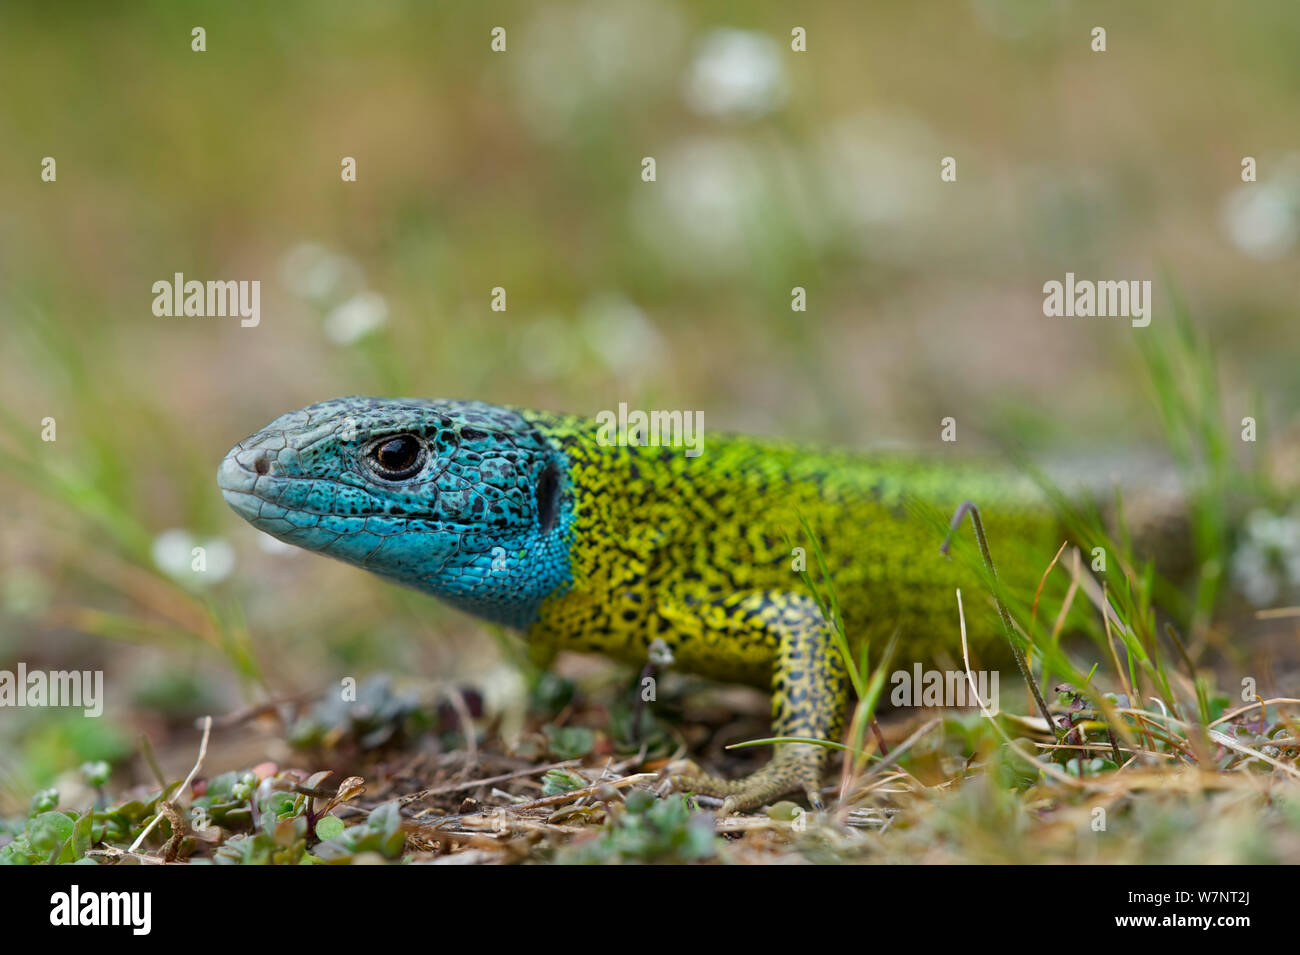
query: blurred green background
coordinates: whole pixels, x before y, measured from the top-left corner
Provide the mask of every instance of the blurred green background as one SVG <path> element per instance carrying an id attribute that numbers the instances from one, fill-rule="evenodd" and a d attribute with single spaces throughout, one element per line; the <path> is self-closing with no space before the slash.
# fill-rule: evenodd
<path id="1" fill-rule="evenodd" d="M 957 414 L 971 451 L 1009 428 L 1032 449 L 1082 452 L 1150 444 L 1160 432 L 1132 338 L 1161 332 L 1173 285 L 1219 360 L 1227 421 L 1251 412 L 1278 429 L 1294 421 L 1300 214 L 1300 7 L 1290 0 L 1242 5 L 1002 0 L 932 3 L 623 2 L 174 4 L 6 3 L 0 14 L 0 574 L 0 667 L 105 668 L 110 699 L 105 720 L 0 711 L 0 804 L 17 803 L 77 759 L 124 756 L 136 731 L 381 669 L 446 675 L 491 664 L 482 625 L 344 566 L 277 549 L 225 509 L 213 476 L 225 449 L 284 411 L 349 392 L 473 398 L 591 414 L 618 405 L 704 409 L 707 425 L 849 445 L 937 445 L 940 417 Z M 1157 312 L 1149 330 L 1118 320 L 1044 318 L 1041 285 L 1069 270 L 1083 278 L 1154 279 Z M 195 279 L 261 280 L 261 326 L 242 329 L 236 319 L 155 317 L 151 285 L 178 272 Z M 1242 156 L 1258 159 L 1259 182 L 1241 183 Z M 207 573 L 190 572 L 188 551 L 207 547 Z M 943 156 L 957 158 L 958 182 L 939 181 Z M 1108 52 L 1090 51 L 1092 27 L 1107 28 Z M 340 181 L 342 157 L 356 157 L 358 182 Z M 791 312 L 791 287 L 807 289 L 808 311 Z M 57 442 L 39 441 L 43 418 L 57 420 Z M 807 30 L 807 53 L 790 50 L 793 27 Z M 205 27 L 207 52 L 191 51 L 192 27 Z M 507 52 L 490 51 L 495 26 L 507 29 Z M 656 157 L 657 182 L 641 181 L 644 156 Z M 39 178 L 45 156 L 57 160 L 57 182 Z M 496 286 L 509 295 L 505 313 L 489 307 Z"/>

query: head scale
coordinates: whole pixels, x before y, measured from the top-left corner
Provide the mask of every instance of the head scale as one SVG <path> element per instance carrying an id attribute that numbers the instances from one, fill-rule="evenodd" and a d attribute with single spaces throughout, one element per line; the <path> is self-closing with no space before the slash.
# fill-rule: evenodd
<path id="1" fill-rule="evenodd" d="M 568 584 L 568 535 L 574 509 L 565 456 L 536 423 L 513 410 L 479 402 L 351 397 L 321 402 L 283 416 L 232 448 L 220 465 L 217 481 L 229 505 L 257 528 L 285 542 L 331 556 L 443 598 L 475 614 L 513 626 L 528 627 L 542 600 Z"/>

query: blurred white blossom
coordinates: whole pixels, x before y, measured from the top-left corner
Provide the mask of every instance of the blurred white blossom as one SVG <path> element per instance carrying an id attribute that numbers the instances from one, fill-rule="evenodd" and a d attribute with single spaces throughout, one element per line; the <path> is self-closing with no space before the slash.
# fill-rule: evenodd
<path id="1" fill-rule="evenodd" d="M 940 220 L 946 222 L 945 239 L 953 242 L 951 222 L 955 209 L 961 208 L 954 194 L 934 187 L 939 175 L 939 159 L 946 149 L 955 149 L 954 143 L 940 144 L 931 128 L 921 120 L 906 114 L 866 112 L 841 118 L 825 130 L 816 148 L 821 180 L 826 184 L 826 215 L 856 240 L 863 253 L 876 260 L 907 261 L 923 254 L 932 257 L 935 227 Z"/>
<path id="2" fill-rule="evenodd" d="M 1242 252 L 1251 258 L 1268 261 L 1281 258 L 1294 246 L 1299 231 L 1297 218 L 1300 211 L 1300 184 L 1288 177 L 1277 181 L 1242 184 L 1225 198 L 1221 213 L 1223 225 L 1230 241 Z"/>
<path id="3" fill-rule="evenodd" d="M 767 34 L 735 29 L 720 29 L 707 34 L 698 45 L 685 83 L 685 99 L 696 113 L 724 118 L 753 119 L 778 109 L 785 101 L 787 94 L 782 48 Z"/>
<path id="4" fill-rule="evenodd" d="M 575 125 L 590 121 L 602 107 L 619 108 L 621 103 L 647 99 L 658 88 L 671 83 L 672 71 L 664 67 L 678 60 L 682 31 L 681 17 L 674 8 L 656 0 L 591 0 L 571 5 L 539 4 L 534 18 L 521 29 L 529 41 L 512 48 L 508 58 L 523 116 L 538 136 L 555 141 L 565 139 Z"/>
<path id="5" fill-rule="evenodd" d="M 1300 509 L 1288 515 L 1280 515 L 1258 508 L 1247 517 L 1243 539 L 1233 555 L 1231 569 L 1234 585 L 1256 606 L 1268 605 L 1293 588 L 1300 587 Z"/>
<path id="6" fill-rule="evenodd" d="M 764 174 L 760 158 L 743 143 L 721 138 L 695 138 L 669 147 L 658 163 L 659 179 L 651 188 L 637 190 L 636 224 L 644 240 L 683 270 L 707 274 L 720 266 L 741 263 L 748 236 L 760 234 L 766 205 L 776 200 L 773 185 Z"/>
<path id="7" fill-rule="evenodd" d="M 155 565 L 164 573 L 181 582 L 200 586 L 217 582 L 229 576 L 235 566 L 235 555 L 232 547 L 223 539 L 211 539 L 201 542 L 189 531 L 181 529 L 170 529 L 161 533 L 154 539 L 151 549 L 151 555 Z M 196 563 L 201 557 L 202 570 L 196 569 Z M 195 553 L 195 548 L 202 548 L 202 555 Z"/>
<path id="8" fill-rule="evenodd" d="M 609 295 L 595 298 L 586 304 L 581 315 L 582 328 L 587 341 L 611 371 L 625 378 L 641 376 L 657 368 L 663 361 L 666 349 L 661 335 L 639 306 L 621 297 Z"/>
<path id="9" fill-rule="evenodd" d="M 337 345 L 350 345 L 384 325 L 388 317 L 388 307 L 385 298 L 377 292 L 367 291 L 356 294 L 330 311 L 324 321 L 324 331 L 327 338 Z"/>
<path id="10" fill-rule="evenodd" d="M 333 252 L 319 243 L 305 242 L 294 247 L 282 260 L 280 269 L 281 279 L 288 290 L 297 297 L 316 303 L 329 302 L 360 288 L 364 283 L 362 271 L 358 264 L 346 256 Z"/>

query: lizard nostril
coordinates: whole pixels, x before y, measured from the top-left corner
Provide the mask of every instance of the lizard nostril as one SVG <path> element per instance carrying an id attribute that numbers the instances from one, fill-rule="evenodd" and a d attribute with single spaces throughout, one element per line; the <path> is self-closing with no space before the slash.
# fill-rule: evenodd
<path id="1" fill-rule="evenodd" d="M 263 453 L 256 458 L 254 462 L 254 470 L 259 475 L 264 475 L 268 473 L 270 469 L 270 462 L 269 455 Z"/>

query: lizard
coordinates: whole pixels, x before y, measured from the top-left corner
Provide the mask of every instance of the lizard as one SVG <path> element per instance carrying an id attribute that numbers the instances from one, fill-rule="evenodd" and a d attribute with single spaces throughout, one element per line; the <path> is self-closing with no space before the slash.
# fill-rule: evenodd
<path id="1" fill-rule="evenodd" d="M 1038 484 L 1007 469 L 895 452 L 872 453 L 812 448 L 799 443 L 711 433 L 703 454 L 687 455 L 678 447 L 609 440 L 593 419 L 471 401 L 342 397 L 285 414 L 230 449 L 218 468 L 218 484 L 227 503 L 254 527 L 292 545 L 345 561 L 523 634 L 536 658 L 544 662 L 560 650 L 594 652 L 641 667 L 661 639 L 679 671 L 770 690 L 774 737 L 839 740 L 851 682 L 829 621 L 797 572 L 802 524 L 817 536 L 841 607 L 844 631 L 860 647 L 897 631 L 910 659 L 931 660 L 956 634 L 955 589 L 981 590 L 977 567 L 939 553 L 948 520 L 965 499 L 983 508 L 988 536 L 1034 558 L 998 566 L 1007 587 L 1032 588 L 1064 538 L 1060 517 Z M 674 777 L 677 788 L 721 798 L 723 813 L 751 809 L 798 790 L 817 808 L 827 748 L 809 743 L 778 742 L 767 765 L 736 781 L 691 769 Z M 972 646 L 994 642 L 999 625 L 991 604 L 967 615 Z"/>

